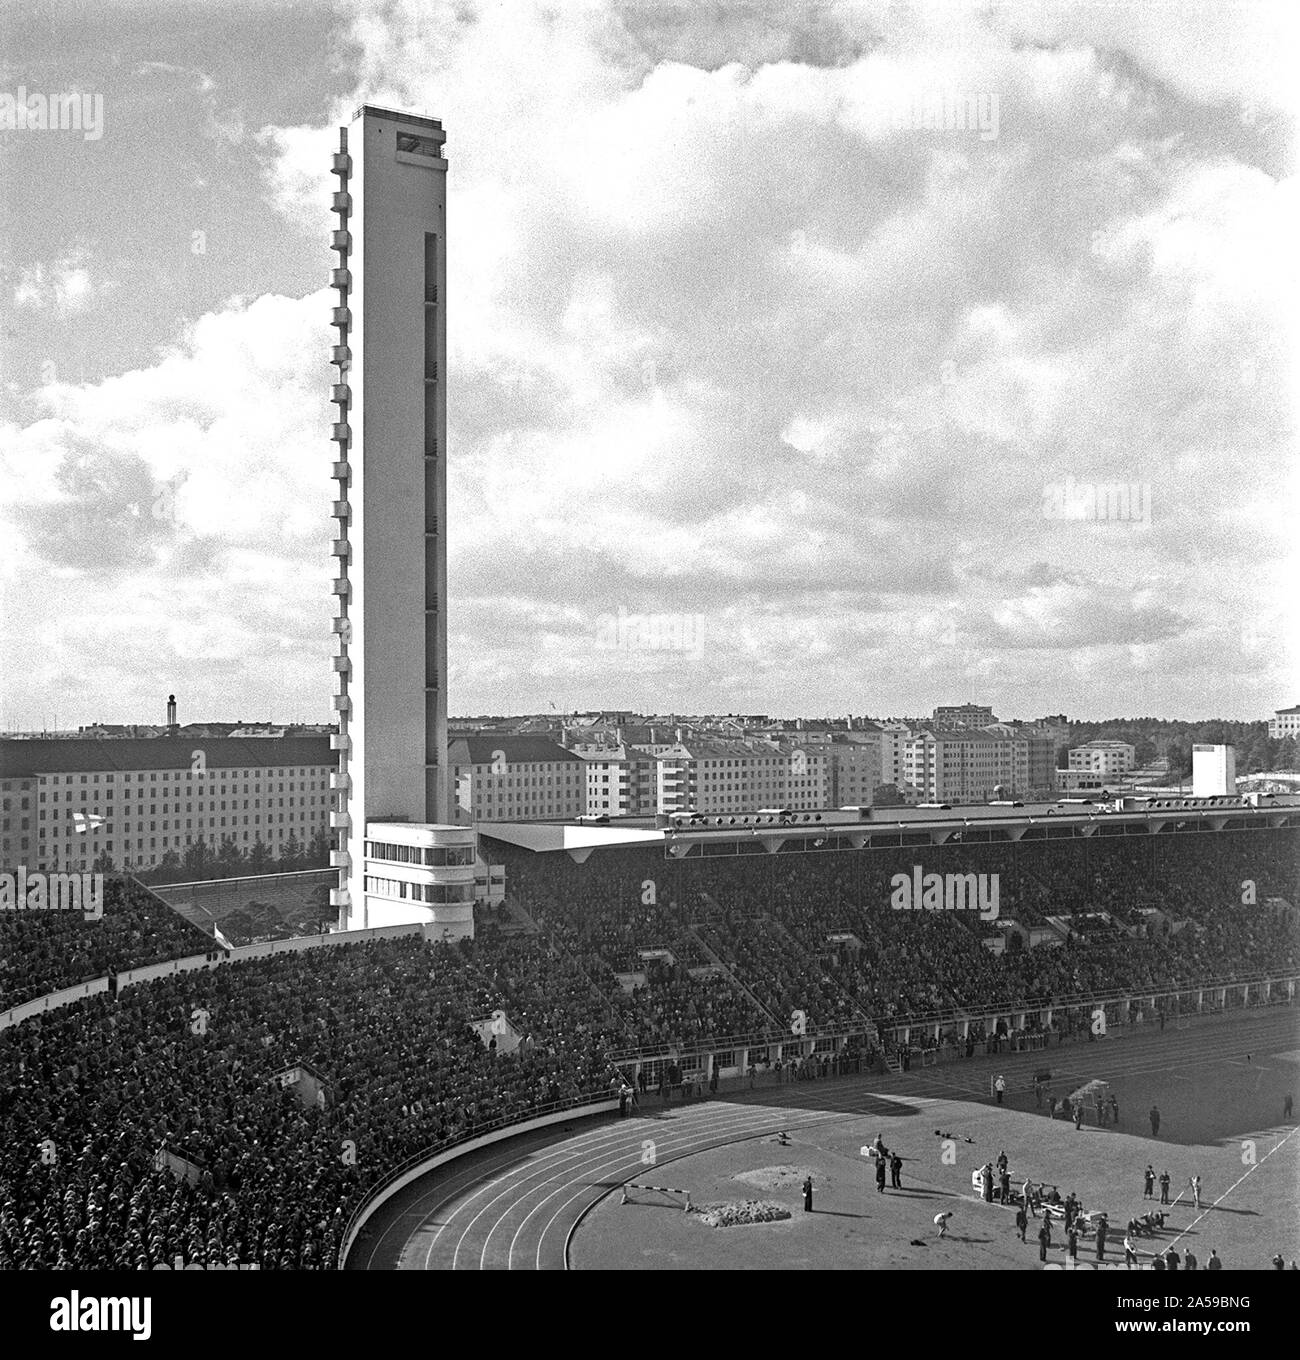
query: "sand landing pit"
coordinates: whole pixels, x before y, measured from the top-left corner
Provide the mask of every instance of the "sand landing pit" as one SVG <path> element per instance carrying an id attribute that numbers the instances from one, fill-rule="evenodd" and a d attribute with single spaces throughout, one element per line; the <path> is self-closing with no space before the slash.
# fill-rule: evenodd
<path id="1" fill-rule="evenodd" d="M 732 1178 L 760 1189 L 771 1191 L 793 1189 L 802 1190 L 804 1179 L 812 1175 L 816 1189 L 828 1188 L 831 1181 L 820 1171 L 814 1172 L 813 1168 L 778 1165 L 736 1173 Z"/>
<path id="2" fill-rule="evenodd" d="M 712 1228 L 721 1228 L 746 1224 L 768 1223 L 789 1220 L 792 1216 L 790 1210 L 779 1204 L 752 1200 L 740 1202 L 714 1203 L 699 1206 L 694 1212 L 695 1216 Z"/>

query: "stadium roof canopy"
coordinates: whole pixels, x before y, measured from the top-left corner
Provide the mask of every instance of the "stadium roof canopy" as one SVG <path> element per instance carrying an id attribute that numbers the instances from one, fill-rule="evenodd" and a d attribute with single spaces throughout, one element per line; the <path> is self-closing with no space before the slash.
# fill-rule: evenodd
<path id="1" fill-rule="evenodd" d="M 559 851 L 590 851 L 594 849 L 640 845 L 663 845 L 666 833 L 661 829 L 639 827 L 593 826 L 564 823 L 485 823 L 477 824 L 481 835 L 536 852 Z"/>

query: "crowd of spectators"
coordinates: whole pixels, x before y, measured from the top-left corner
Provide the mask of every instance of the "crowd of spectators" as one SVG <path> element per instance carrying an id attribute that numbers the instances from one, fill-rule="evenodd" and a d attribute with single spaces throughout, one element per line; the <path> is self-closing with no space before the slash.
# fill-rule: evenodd
<path id="1" fill-rule="evenodd" d="M 153 1267 L 182 1255 L 188 1264 L 245 1263 L 274 1269 L 333 1266 L 351 1208 L 363 1190 L 409 1156 L 496 1122 L 516 1120 L 543 1106 L 605 1092 L 614 1073 L 606 1058 L 610 1036 L 598 1023 L 574 1022 L 594 1009 L 575 983 L 571 965 L 536 940 L 513 941 L 487 958 L 476 945 L 428 945 L 419 936 L 286 954 L 169 977 L 80 1001 L 0 1032 L 0 1267 Z M 321 1075 L 329 1092 L 323 1107 L 307 1106 L 276 1080 L 277 1073 L 304 1062 Z M 469 1022 L 502 1009 L 527 1038 L 511 1053 L 489 1046 Z M 155 1164 L 160 1147 L 198 1168 L 194 1184 Z"/>
<path id="2" fill-rule="evenodd" d="M 1298 968 L 1295 916 L 1268 899 L 1297 900 L 1296 833 L 1277 831 L 1004 847 L 966 845 L 666 861 L 661 850 L 597 852 L 582 866 L 562 855 L 508 855 L 507 889 L 539 929 L 486 928 L 475 942 L 437 946 L 417 937 L 320 948 L 195 971 L 85 999 L 0 1031 L 0 1267 L 154 1266 L 174 1258 L 302 1269 L 333 1265 L 351 1209 L 367 1188 L 412 1155 L 552 1105 L 605 1093 L 618 1079 L 612 1056 L 727 1044 L 736 1036 L 790 1036 L 798 1012 L 806 1033 L 857 1032 L 941 1011 L 985 1017 L 1020 1003 L 1059 1005 L 1091 994 L 1180 988 Z M 139 886 L 108 883 L 104 920 L 36 913 L 0 918 L 0 973 L 6 1003 L 162 958 L 203 952 L 208 941 Z M 918 863 L 928 872 L 1001 874 L 1001 915 L 1025 924 L 1105 912 L 1110 925 L 1032 948 L 1015 932 L 997 954 L 985 943 L 1000 925 L 970 912 L 893 910 L 890 878 Z M 325 1081 L 324 1105 L 305 1106 L 276 1073 L 306 1063 Z M 513 1038 L 488 1041 L 483 1021 L 503 1011 Z M 188 1179 L 156 1161 L 161 1148 L 194 1166 Z M 967 1042 L 994 1041 L 976 1022 Z"/>
<path id="3" fill-rule="evenodd" d="M 1207 835 L 1177 834 L 911 846 L 860 852 L 834 850 L 666 860 L 660 850 L 596 852 L 580 867 L 563 855 L 508 854 L 507 881 L 568 948 L 582 947 L 611 968 L 631 967 L 640 951 L 663 946 L 685 956 L 692 937 L 704 943 L 779 1032 L 788 1032 L 792 1011 L 804 1011 L 809 1033 L 850 1027 L 866 1014 L 879 1023 L 949 1012 L 1049 1005 L 1124 988 L 1165 989 L 1298 966 L 1294 919 L 1265 906 L 1270 897 L 1296 902 L 1300 874 L 1294 830 L 1250 830 Z M 976 912 L 895 911 L 891 906 L 893 879 L 920 864 L 926 873 L 998 875 L 999 919 L 985 922 Z M 693 983 L 683 979 L 662 999 L 670 1016 L 683 1013 Z M 655 1015 L 649 986 L 642 1021 L 661 1032 L 673 1023 Z M 1050 922 L 1047 942 L 1030 949 L 1026 932 Z M 644 904 L 647 885 L 653 885 L 654 905 Z"/>
<path id="4" fill-rule="evenodd" d="M 128 879 L 106 876 L 103 881 L 103 919 L 86 919 L 80 910 L 0 910 L 0 1011 L 5 1011 L 28 1000 L 129 969 L 189 955 L 202 954 L 214 947 L 210 938 L 152 895 L 135 888 Z"/>

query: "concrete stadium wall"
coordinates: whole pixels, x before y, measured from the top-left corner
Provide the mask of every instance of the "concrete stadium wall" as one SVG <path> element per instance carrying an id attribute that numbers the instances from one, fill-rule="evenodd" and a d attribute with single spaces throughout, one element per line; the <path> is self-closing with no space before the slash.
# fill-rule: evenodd
<path id="1" fill-rule="evenodd" d="M 31 1000 L 0 1013 L 0 1030 L 20 1023 L 34 1016 L 66 1005 L 89 996 L 104 993 L 109 990 L 109 978 L 102 977 Z"/>
<path id="2" fill-rule="evenodd" d="M 297 938 L 241 947 L 230 951 L 219 950 L 133 969 L 115 975 L 114 984 L 117 991 L 151 980 L 221 966 L 229 963 L 323 947 L 362 943 L 370 940 L 394 938 L 421 933 L 428 940 L 435 940 L 436 934 L 432 927 L 409 924 Z M 110 977 L 101 977 L 35 999 L 0 1013 L 0 1031 L 31 1017 L 65 1005 L 88 996 L 110 991 Z"/>

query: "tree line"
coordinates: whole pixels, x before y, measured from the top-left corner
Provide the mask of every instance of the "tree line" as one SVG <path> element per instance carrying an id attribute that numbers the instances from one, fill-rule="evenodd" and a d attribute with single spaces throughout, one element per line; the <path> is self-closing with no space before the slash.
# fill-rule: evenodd
<path id="1" fill-rule="evenodd" d="M 103 852 L 92 867 L 95 872 L 129 872 L 144 884 L 160 884 L 298 872 L 328 868 L 333 841 L 328 831 L 319 830 L 308 840 L 300 840 L 293 831 L 282 844 L 279 855 L 274 855 L 269 844 L 259 838 L 246 850 L 228 835 L 216 846 L 202 839 L 189 842 L 182 854 L 170 848 L 154 867 L 135 868 L 129 864 L 117 865 L 109 854 Z"/>
<path id="2" fill-rule="evenodd" d="M 1300 769 L 1300 756 L 1295 738 L 1270 739 L 1265 721 L 1210 720 L 1193 722 L 1145 717 L 1111 719 L 1097 722 L 1071 721 L 1069 741 L 1058 749 L 1058 767 L 1068 766 L 1068 749 L 1096 739 L 1120 740 L 1133 745 L 1138 768 L 1164 758 L 1168 760 L 1172 779 L 1190 779 L 1194 744 L 1223 744 L 1235 747 L 1237 775 Z"/>

